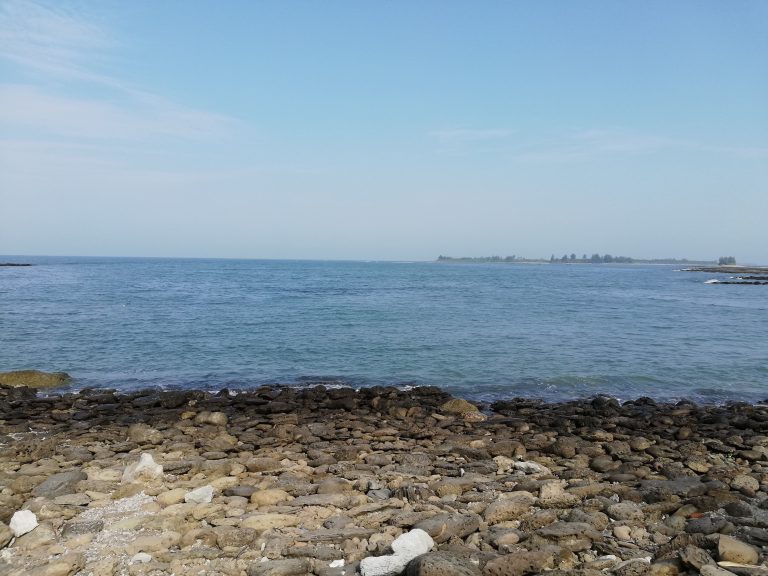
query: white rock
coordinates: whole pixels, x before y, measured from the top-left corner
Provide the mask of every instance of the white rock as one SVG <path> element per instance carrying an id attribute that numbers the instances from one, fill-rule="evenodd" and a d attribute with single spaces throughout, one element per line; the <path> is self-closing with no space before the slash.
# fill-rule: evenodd
<path id="1" fill-rule="evenodd" d="M 551 474 L 551 471 L 546 467 L 538 463 L 531 461 L 521 461 L 519 462 L 515 462 L 514 465 L 515 470 L 521 471 L 527 474 L 540 474 L 542 473 Z"/>
<path id="2" fill-rule="evenodd" d="M 186 493 L 183 500 L 187 503 L 203 504 L 212 502 L 213 497 L 213 487 L 208 485 L 198 488 Z"/>
<path id="3" fill-rule="evenodd" d="M 140 479 L 149 480 L 159 477 L 163 474 L 163 467 L 155 462 L 151 454 L 147 453 L 142 453 L 139 461 L 126 467 L 122 477 L 122 483 L 129 483 Z"/>
<path id="4" fill-rule="evenodd" d="M 394 540 L 391 545 L 394 554 L 386 556 L 370 557 L 363 559 L 360 564 L 360 569 L 362 576 L 394 576 L 402 573 L 410 561 L 417 557 L 430 551 L 434 545 L 434 540 L 422 529 L 413 529 Z"/>
<path id="5" fill-rule="evenodd" d="M 139 552 L 132 556 L 130 560 L 130 564 L 141 563 L 147 563 L 152 560 L 152 556 L 148 554 L 143 552 Z"/>
<path id="6" fill-rule="evenodd" d="M 335 568 L 342 567 L 346 564 L 344 559 L 339 559 L 331 562 L 329 565 L 330 568 Z"/>
<path id="7" fill-rule="evenodd" d="M 15 537 L 19 537 L 30 532 L 35 529 L 38 525 L 37 517 L 31 510 L 22 510 L 14 513 L 10 521 L 9 526 Z"/>

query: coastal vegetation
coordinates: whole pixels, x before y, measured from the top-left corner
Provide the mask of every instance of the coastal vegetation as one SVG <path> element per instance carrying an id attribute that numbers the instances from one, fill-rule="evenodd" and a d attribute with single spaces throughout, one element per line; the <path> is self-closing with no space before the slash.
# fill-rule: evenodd
<path id="1" fill-rule="evenodd" d="M 603 254 L 595 253 L 590 256 L 583 254 L 578 258 L 575 252 L 557 257 L 553 254 L 549 259 L 539 258 L 527 258 L 515 255 L 507 256 L 463 257 L 454 257 L 441 255 L 437 258 L 437 262 L 486 263 L 557 263 L 580 264 L 670 264 L 701 265 L 716 265 L 715 261 L 706 261 L 670 258 L 656 259 L 641 259 L 624 256 L 614 256 L 610 254 Z M 720 258 L 719 264 L 724 264 L 723 260 L 732 260 L 731 264 L 735 263 L 735 258 L 731 257 Z"/>

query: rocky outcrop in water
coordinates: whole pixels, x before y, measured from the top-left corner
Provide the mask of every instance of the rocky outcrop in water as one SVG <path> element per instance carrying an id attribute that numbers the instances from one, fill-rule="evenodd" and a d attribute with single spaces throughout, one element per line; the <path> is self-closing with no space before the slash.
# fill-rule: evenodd
<path id="1" fill-rule="evenodd" d="M 0 385 L 9 386 L 22 386 L 30 388 L 53 388 L 63 386 L 69 383 L 71 379 L 69 375 L 63 372 L 45 372 L 37 370 L 22 370 L 18 371 L 0 372 Z"/>

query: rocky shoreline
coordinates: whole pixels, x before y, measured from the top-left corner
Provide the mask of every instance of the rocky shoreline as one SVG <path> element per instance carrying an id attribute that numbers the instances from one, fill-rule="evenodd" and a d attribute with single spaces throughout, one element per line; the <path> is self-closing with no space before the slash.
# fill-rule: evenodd
<path id="1" fill-rule="evenodd" d="M 41 397 L 31 388 L 0 386 L 0 574 L 12 576 L 183 576 L 192 575 L 253 576 L 406 574 L 410 576 L 599 575 L 768 575 L 768 406 L 756 405 L 699 406 L 684 402 L 673 405 L 642 399 L 621 404 L 609 397 L 555 404 L 518 399 L 478 407 L 435 388 L 303 389 L 265 387 L 245 392 L 147 391 L 125 394 L 99 389 Z"/>

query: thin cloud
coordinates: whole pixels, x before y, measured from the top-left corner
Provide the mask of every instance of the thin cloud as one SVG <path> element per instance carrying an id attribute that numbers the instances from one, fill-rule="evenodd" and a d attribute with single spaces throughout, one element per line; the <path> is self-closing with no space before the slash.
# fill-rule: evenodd
<path id="1" fill-rule="evenodd" d="M 232 130 L 238 124 L 232 117 L 184 106 L 147 91 L 136 88 L 108 71 L 108 55 L 117 45 L 106 28 L 97 24 L 86 16 L 63 5 L 50 5 L 30 0 L 11 0 L 0 5 L 0 57 L 11 63 L 29 78 L 30 84 L 0 84 L 0 122 L 9 127 L 31 130 L 38 134 L 72 138 L 130 140 L 152 137 L 164 137 L 190 139 L 217 138 Z M 109 98 L 93 99 L 63 95 L 51 87 L 50 79 L 66 82 L 68 86 L 98 86 L 111 92 Z"/>
<path id="2" fill-rule="evenodd" d="M 716 152 L 746 157 L 763 157 L 768 155 L 768 148 L 752 147 L 709 145 L 694 141 L 639 133 L 617 129 L 591 129 L 571 133 L 561 138 L 558 144 L 515 152 L 514 158 L 521 162 L 544 163 L 559 163 L 591 161 L 611 156 L 643 155 L 675 150 L 684 151 Z"/>

